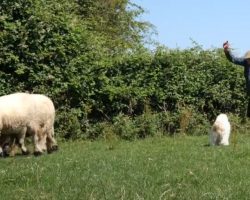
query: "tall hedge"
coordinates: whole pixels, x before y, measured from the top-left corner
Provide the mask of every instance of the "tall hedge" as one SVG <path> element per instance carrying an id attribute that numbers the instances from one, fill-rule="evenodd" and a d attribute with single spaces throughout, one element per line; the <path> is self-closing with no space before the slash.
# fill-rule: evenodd
<path id="1" fill-rule="evenodd" d="M 137 17 L 143 13 L 143 9 L 127 0 L 110 0 L 105 9 L 109 9 L 109 4 L 113 6 L 108 13 L 101 11 L 102 0 L 95 1 L 83 0 L 79 1 L 67 0 L 12 0 L 14 1 L 0 0 L 0 95 L 21 91 L 46 94 L 52 98 L 57 108 L 56 131 L 62 136 L 68 138 L 90 137 L 97 138 L 101 123 L 112 123 L 118 125 L 125 120 L 128 124 L 133 120 L 145 127 L 139 130 L 138 135 L 152 134 L 158 128 L 151 128 L 156 126 L 159 121 L 167 121 L 169 131 L 180 128 L 180 121 L 170 117 L 177 115 L 181 117 L 183 108 L 191 108 L 194 112 L 203 116 L 210 120 L 220 112 L 228 112 L 236 114 L 241 114 L 245 104 L 244 82 L 242 69 L 228 62 L 220 49 L 204 50 L 198 46 L 186 50 L 170 49 L 160 46 L 153 52 L 143 46 L 143 37 L 149 30 L 149 24 L 137 21 Z M 147 113 L 156 114 L 159 118 L 150 120 Z M 143 120 L 153 124 L 150 128 L 144 125 Z M 99 30 L 101 26 L 107 28 Z M 109 22 L 114 17 L 115 21 Z"/>

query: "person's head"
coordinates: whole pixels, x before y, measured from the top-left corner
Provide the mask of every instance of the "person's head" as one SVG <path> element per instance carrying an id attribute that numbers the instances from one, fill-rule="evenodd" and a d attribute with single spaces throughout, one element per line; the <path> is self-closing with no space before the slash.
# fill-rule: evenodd
<path id="1" fill-rule="evenodd" d="M 248 64 L 250 65 L 250 51 L 248 51 L 246 52 L 244 57 Z"/>

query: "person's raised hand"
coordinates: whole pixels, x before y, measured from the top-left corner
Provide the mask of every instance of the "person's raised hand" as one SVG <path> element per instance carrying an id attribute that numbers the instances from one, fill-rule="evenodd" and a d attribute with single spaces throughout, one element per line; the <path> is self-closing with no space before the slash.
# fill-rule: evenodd
<path id="1" fill-rule="evenodd" d="M 223 45 L 224 51 L 228 51 L 229 47 L 229 42 L 227 41 L 223 43 Z"/>

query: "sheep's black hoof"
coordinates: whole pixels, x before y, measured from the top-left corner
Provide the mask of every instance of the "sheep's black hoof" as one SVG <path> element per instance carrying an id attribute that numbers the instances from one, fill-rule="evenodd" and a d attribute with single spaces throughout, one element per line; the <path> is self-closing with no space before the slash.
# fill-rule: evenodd
<path id="1" fill-rule="evenodd" d="M 34 156 L 41 156 L 42 154 L 42 152 L 36 151 L 34 152 Z"/>
<path id="2" fill-rule="evenodd" d="M 51 153 L 58 150 L 58 145 L 55 145 L 53 146 L 49 149 L 47 151 L 49 155 Z"/>
<path id="3" fill-rule="evenodd" d="M 0 157 L 5 158 L 10 156 L 9 153 L 5 152 L 1 152 L 0 155 Z"/>
<path id="4" fill-rule="evenodd" d="M 49 154 L 51 154 L 53 151 L 50 149 L 48 149 L 47 152 Z"/>
<path id="5" fill-rule="evenodd" d="M 52 145 L 52 151 L 57 151 L 58 149 L 58 145 L 54 145 L 53 147 Z"/>
<path id="6" fill-rule="evenodd" d="M 22 151 L 22 155 L 29 155 L 30 153 L 28 150 L 26 151 Z"/>
<path id="7" fill-rule="evenodd" d="M 6 152 L 4 152 L 3 154 L 3 158 L 4 156 L 5 158 L 10 156 L 10 154 Z"/>

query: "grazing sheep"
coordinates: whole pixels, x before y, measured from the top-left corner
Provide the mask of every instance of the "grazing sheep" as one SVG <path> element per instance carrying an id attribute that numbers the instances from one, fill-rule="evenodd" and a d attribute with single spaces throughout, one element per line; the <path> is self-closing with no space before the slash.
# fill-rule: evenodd
<path id="1" fill-rule="evenodd" d="M 56 141 L 54 137 L 54 127 L 55 109 L 52 101 L 47 97 L 43 95 L 39 94 L 17 93 L 3 96 L 0 97 L 0 137 L 7 137 L 3 135 L 15 136 L 23 154 L 27 154 L 28 152 L 25 146 L 24 142 L 26 135 L 32 136 L 34 145 L 34 154 L 39 155 L 48 150 L 49 153 L 57 149 L 57 145 Z M 4 153 L 1 144 L 0 146 L 0 155 Z"/>
<path id="2" fill-rule="evenodd" d="M 229 145 L 229 139 L 231 130 L 231 126 L 227 116 L 226 114 L 219 114 L 216 119 L 212 127 L 210 135 L 210 141 L 211 145 Z"/>

